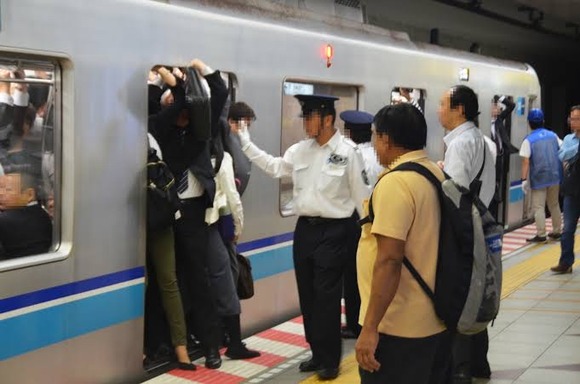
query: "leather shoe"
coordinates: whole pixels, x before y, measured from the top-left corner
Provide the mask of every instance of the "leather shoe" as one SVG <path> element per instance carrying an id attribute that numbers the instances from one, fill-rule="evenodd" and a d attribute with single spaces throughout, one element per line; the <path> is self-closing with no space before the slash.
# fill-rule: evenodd
<path id="1" fill-rule="evenodd" d="M 317 375 L 320 380 L 332 380 L 336 378 L 338 376 L 339 372 L 339 368 L 324 368 L 316 371 Z"/>
<path id="2" fill-rule="evenodd" d="M 248 349 L 243 343 L 238 346 L 234 346 L 230 345 L 230 346 L 225 353 L 227 357 L 233 360 L 242 359 L 249 359 L 257 357 L 261 355 L 258 351 Z"/>
<path id="3" fill-rule="evenodd" d="M 321 368 L 319 363 L 318 363 L 311 358 L 311 359 L 301 362 L 299 366 L 299 370 L 302 372 L 313 372 L 318 370 Z"/>
<path id="4" fill-rule="evenodd" d="M 472 382 L 472 376 L 466 373 L 455 373 L 453 376 L 452 383 L 455 384 L 471 384 Z"/>
<path id="5" fill-rule="evenodd" d="M 194 371 L 198 368 L 191 362 L 187 363 L 183 362 L 178 362 L 177 364 L 177 368 L 183 370 L 192 371 Z"/>
<path id="6" fill-rule="evenodd" d="M 221 367 L 222 361 L 218 350 L 216 349 L 209 349 L 206 354 L 205 357 L 205 367 L 209 369 L 217 369 Z"/>
<path id="7" fill-rule="evenodd" d="M 559 264 L 558 265 L 550 268 L 552 272 L 553 272 L 556 274 L 565 274 L 572 273 L 572 266 L 567 266 Z"/>
<path id="8" fill-rule="evenodd" d="M 341 330 L 341 337 L 344 339 L 357 339 L 358 337 L 358 336 L 354 331 L 347 327 L 342 327 Z"/>

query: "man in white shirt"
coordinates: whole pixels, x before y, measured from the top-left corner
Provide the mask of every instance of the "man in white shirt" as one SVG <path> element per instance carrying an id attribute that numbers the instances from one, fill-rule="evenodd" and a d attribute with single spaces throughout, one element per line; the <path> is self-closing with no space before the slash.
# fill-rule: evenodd
<path id="1" fill-rule="evenodd" d="M 438 113 L 441 124 L 449 133 L 443 138 L 447 147 L 443 167 L 444 171 L 458 184 L 479 194 L 480 199 L 488 207 L 495 192 L 495 174 L 494 157 L 485 141 L 484 136 L 474 122 L 479 113 L 478 99 L 473 90 L 466 86 L 459 85 L 450 89 L 442 96 Z M 454 383 L 471 383 L 471 377 L 490 377 L 491 373 L 487 359 L 488 341 L 487 330 L 476 335 L 468 336 L 457 335 L 455 340 L 453 357 L 454 363 Z"/>
<path id="2" fill-rule="evenodd" d="M 352 225 L 352 216 L 355 209 L 362 215 L 362 203 L 371 193 L 365 176 L 363 159 L 357 146 L 334 128 L 336 113 L 333 102 L 339 98 L 322 95 L 295 95 L 301 104 L 304 127 L 308 138 L 291 146 L 282 157 L 274 157 L 263 151 L 250 141 L 248 130 L 243 128 L 239 132 L 243 151 L 253 163 L 269 175 L 276 178 L 293 176 L 293 211 L 299 216 L 294 234 L 293 257 L 301 309 L 304 319 L 306 338 L 312 349 L 312 358 L 300 364 L 300 371 L 316 371 L 320 379 L 332 379 L 338 376 L 341 353 L 341 304 L 343 271 L 348 254 L 349 231 Z"/>

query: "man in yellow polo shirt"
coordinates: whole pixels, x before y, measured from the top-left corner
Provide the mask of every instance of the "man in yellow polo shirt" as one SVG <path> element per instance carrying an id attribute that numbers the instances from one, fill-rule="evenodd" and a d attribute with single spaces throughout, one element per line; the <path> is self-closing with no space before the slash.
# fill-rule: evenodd
<path id="1" fill-rule="evenodd" d="M 361 298 L 360 322 L 363 327 L 356 345 L 356 355 L 360 368 L 361 384 L 384 383 L 410 384 L 425 383 L 447 383 L 450 377 L 451 339 L 442 321 L 436 316 L 433 303 L 403 264 L 404 255 L 408 258 L 429 286 L 434 289 L 438 250 L 440 219 L 439 201 L 436 190 L 428 180 L 416 172 L 406 171 L 388 172 L 400 164 L 411 161 L 416 162 L 426 167 L 442 181 L 443 173 L 436 164 L 429 160 L 425 151 L 427 128 L 425 120 L 421 112 L 411 105 L 406 103 L 384 107 L 375 116 L 375 147 L 380 161 L 386 168 L 375 188 L 372 197 L 374 221 L 363 226 L 357 254 L 358 281 Z M 364 208 L 368 214 L 368 202 Z"/>

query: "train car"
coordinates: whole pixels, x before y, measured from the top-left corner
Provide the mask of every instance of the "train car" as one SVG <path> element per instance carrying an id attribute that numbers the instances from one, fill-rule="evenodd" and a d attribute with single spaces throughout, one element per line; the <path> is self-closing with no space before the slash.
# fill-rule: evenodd
<path id="1" fill-rule="evenodd" d="M 196 57 L 226 74 L 233 99 L 245 101 L 255 109 L 258 118 L 251 128 L 253 141 L 268 152 L 278 155 L 303 136 L 294 94 L 323 92 L 339 96 L 338 111 L 356 108 L 374 113 L 390 101 L 400 87 L 411 88 L 423 107 L 429 128 L 428 151 L 434 160 L 443 159 L 443 131 L 437 117 L 439 98 L 450 86 L 463 82 L 479 94 L 481 110 L 480 127 L 488 135 L 491 122 L 491 100 L 495 94 L 509 95 L 518 103 L 511 120 L 511 140 L 519 146 L 527 131 L 525 115 L 531 106 L 540 104 L 540 82 L 531 66 L 412 42 L 405 35 L 330 17 L 316 17 L 304 11 L 277 13 L 275 9 L 260 11 L 215 5 L 221 2 L 181 2 L 179 6 L 151 1 L 122 0 L 90 2 L 66 0 L 0 0 L 0 52 L 0 82 L 42 88 L 48 96 L 37 108 L 37 153 L 42 160 L 42 177 L 47 191 L 44 203 L 52 215 L 52 244 L 48 252 L 0 260 L 0 382 L 5 383 L 134 383 L 145 375 L 142 367 L 145 240 L 145 166 L 147 147 L 147 73 L 156 64 L 183 66 Z M 291 255 L 295 216 L 291 214 L 290 180 L 273 180 L 254 169 L 243 198 L 246 227 L 238 248 L 252 261 L 257 295 L 243 304 L 244 333 L 252 333 L 299 312 Z M 508 176 L 505 209 L 506 226 L 516 226 L 524 220 L 524 200 L 518 185 L 520 162 L 514 154 Z"/>

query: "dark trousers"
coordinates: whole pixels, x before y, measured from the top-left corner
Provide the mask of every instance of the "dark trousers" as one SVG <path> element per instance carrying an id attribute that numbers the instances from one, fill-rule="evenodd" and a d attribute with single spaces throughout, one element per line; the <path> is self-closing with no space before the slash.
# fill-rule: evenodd
<path id="1" fill-rule="evenodd" d="M 564 198 L 564 225 L 561 240 L 561 254 L 559 264 L 565 266 L 570 266 L 574 264 L 575 257 L 574 252 L 574 242 L 576 229 L 580 214 L 580 202 L 578 198 L 566 195 Z"/>
<path id="2" fill-rule="evenodd" d="M 468 336 L 458 334 L 454 337 L 453 350 L 453 365 L 454 373 L 463 374 L 467 376 L 482 377 L 486 377 L 491 374 L 490 367 L 487 357 L 489 342 L 487 329 L 477 334 Z"/>
<path id="3" fill-rule="evenodd" d="M 338 368 L 342 352 L 342 345 L 340 329 L 341 325 L 341 304 L 343 273 L 347 253 L 350 218 L 333 220 L 325 219 L 312 219 L 300 217 L 297 223 L 294 238 L 293 257 L 301 310 L 303 315 L 306 339 L 310 345 L 314 360 L 325 368 Z"/>
<path id="4" fill-rule="evenodd" d="M 359 324 L 359 314 L 361 301 L 357 281 L 357 264 L 356 259 L 358 244 L 361 233 L 361 228 L 358 222 L 359 216 L 354 212 L 348 236 L 349 238 L 348 253 L 344 273 L 344 279 L 343 292 L 345 303 L 346 327 L 356 335 L 360 333 L 361 326 Z"/>
<path id="5" fill-rule="evenodd" d="M 446 384 L 451 382 L 451 336 L 448 330 L 435 335 L 423 338 L 404 338 L 380 334 L 375 357 L 381 365 L 379 370 L 372 373 L 359 368 L 359 372 L 361 379 L 361 384 Z"/>
<path id="6" fill-rule="evenodd" d="M 205 221 L 205 201 L 202 197 L 185 200 L 181 208 L 181 217 L 174 226 L 178 278 L 181 290 L 187 325 L 190 333 L 194 333 L 206 349 L 217 349 L 221 340 L 220 323 L 216 305 L 215 294 L 211 288 L 206 257 L 208 252 L 209 229 Z"/>

